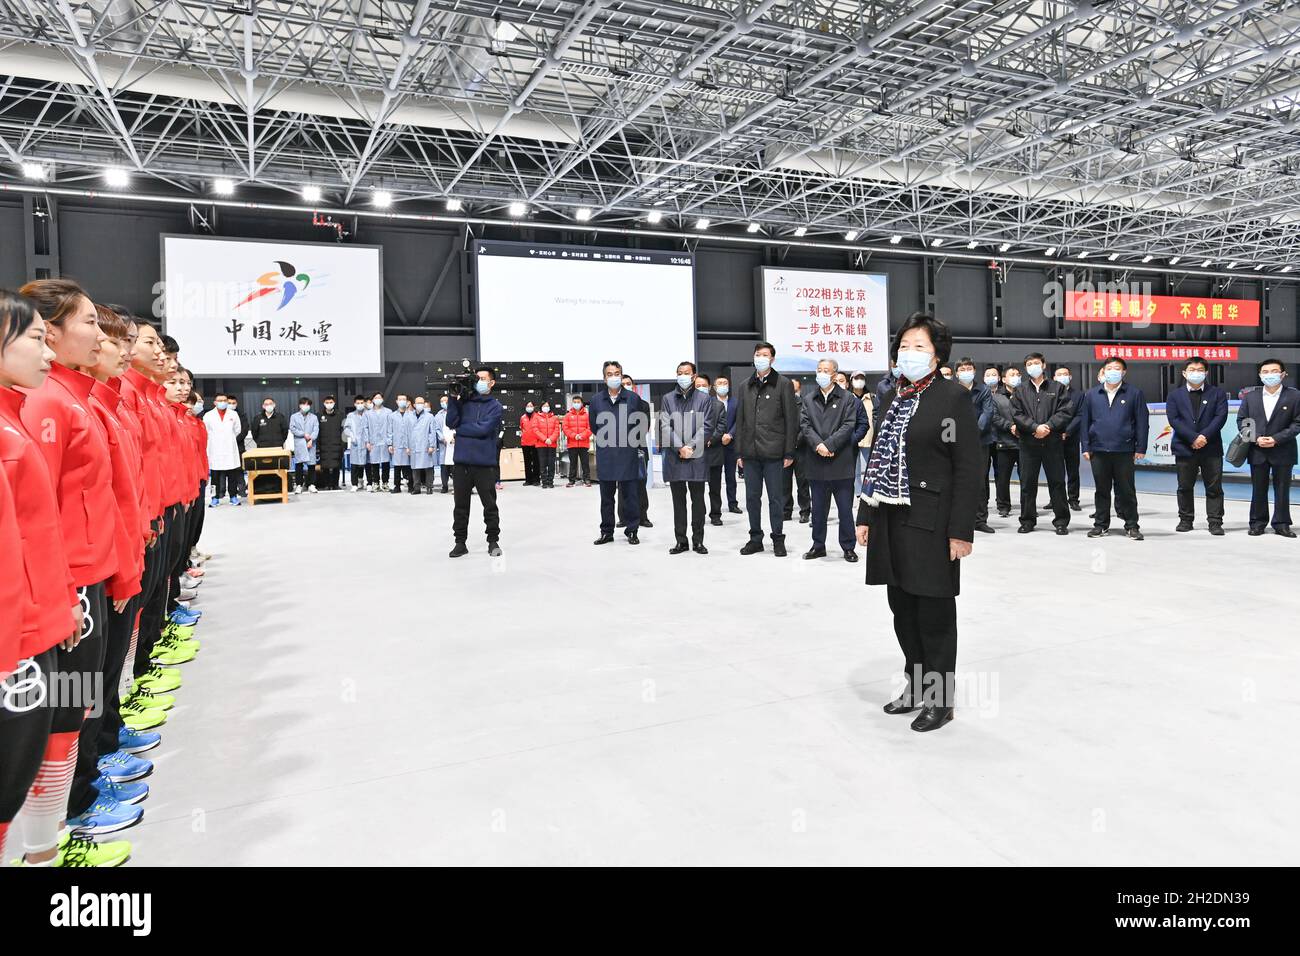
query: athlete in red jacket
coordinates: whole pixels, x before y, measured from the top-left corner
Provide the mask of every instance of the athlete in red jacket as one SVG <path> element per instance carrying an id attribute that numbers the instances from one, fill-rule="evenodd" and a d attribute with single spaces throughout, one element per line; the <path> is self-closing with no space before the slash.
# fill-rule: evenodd
<path id="1" fill-rule="evenodd" d="M 540 469 L 540 480 L 542 488 L 553 488 L 556 453 L 561 432 L 560 421 L 552 412 L 549 402 L 544 400 L 540 412 L 534 416 L 534 432 L 537 441 Z"/>
<path id="2" fill-rule="evenodd" d="M 538 437 L 536 431 L 536 407 L 531 399 L 526 403 L 525 414 L 519 419 L 520 444 L 523 451 L 525 470 L 525 486 L 540 484 L 540 461 L 538 453 Z"/>
<path id="3" fill-rule="evenodd" d="M 590 476 L 589 448 L 591 441 L 591 433 L 589 415 L 581 396 L 573 396 L 569 410 L 561 420 L 568 450 L 569 466 L 569 478 L 567 487 L 573 487 L 580 475 L 584 485 L 589 487 L 591 483 Z"/>

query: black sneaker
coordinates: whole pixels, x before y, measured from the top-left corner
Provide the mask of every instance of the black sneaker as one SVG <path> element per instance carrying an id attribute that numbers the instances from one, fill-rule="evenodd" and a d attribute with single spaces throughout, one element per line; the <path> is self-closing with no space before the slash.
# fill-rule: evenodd
<path id="1" fill-rule="evenodd" d="M 449 557 L 456 558 L 468 554 L 468 549 L 464 542 L 457 542 L 454 547 L 449 553 Z"/>
<path id="2" fill-rule="evenodd" d="M 488 552 L 491 557 L 498 557 L 502 556 L 502 550 L 497 543 L 494 542 L 489 544 Z"/>
<path id="3" fill-rule="evenodd" d="M 1221 525 L 1215 524 L 1211 524 L 1208 529 L 1210 534 L 1216 536 L 1224 536 L 1224 531 Z"/>
<path id="4" fill-rule="evenodd" d="M 723 523 L 720 517 L 714 517 L 710 519 L 710 524 L 713 526 L 722 526 Z"/>
<path id="5" fill-rule="evenodd" d="M 1189 532 L 1193 530 L 1193 521 L 1180 521 L 1175 528 L 1176 532 Z"/>
<path id="6" fill-rule="evenodd" d="M 647 519 L 643 518 L 640 522 L 640 527 L 645 528 L 653 528 L 654 526 L 652 522 Z"/>
<path id="7" fill-rule="evenodd" d="M 787 556 L 785 545 L 783 540 L 773 542 L 773 554 L 778 557 L 783 557 Z"/>
<path id="8" fill-rule="evenodd" d="M 748 555 L 761 552 L 765 550 L 763 543 L 760 541 L 750 541 L 740 549 L 740 554 L 744 555 Z"/>
<path id="9" fill-rule="evenodd" d="M 1106 536 L 1108 532 L 1108 528 L 1094 527 L 1087 532 L 1087 537 L 1093 538 L 1098 537 Z"/>
<path id="10" fill-rule="evenodd" d="M 737 504 L 733 504 L 728 506 L 728 512 L 735 514 L 744 514 L 743 509 Z"/>
<path id="11" fill-rule="evenodd" d="M 1125 533 L 1128 538 L 1138 541 L 1144 540 L 1144 537 L 1139 528 L 1126 529 Z"/>

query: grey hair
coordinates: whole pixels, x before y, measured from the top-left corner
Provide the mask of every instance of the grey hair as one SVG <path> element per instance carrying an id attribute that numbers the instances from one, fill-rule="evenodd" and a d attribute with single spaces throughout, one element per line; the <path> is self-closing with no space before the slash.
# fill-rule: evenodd
<path id="1" fill-rule="evenodd" d="M 820 358 L 818 364 L 822 362 L 827 362 L 831 364 L 833 368 L 832 374 L 838 373 L 840 369 L 839 363 L 835 358 Z"/>

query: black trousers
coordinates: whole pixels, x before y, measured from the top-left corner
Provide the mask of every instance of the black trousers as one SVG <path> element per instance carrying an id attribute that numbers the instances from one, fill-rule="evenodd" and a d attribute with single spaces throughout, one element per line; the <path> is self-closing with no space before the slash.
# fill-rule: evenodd
<path id="1" fill-rule="evenodd" d="M 102 583 L 79 589 L 84 613 L 83 634 L 90 632 L 74 650 L 65 657 L 61 670 L 65 675 L 75 668 L 80 699 L 63 702 L 76 707 L 76 727 L 60 726 L 59 709 L 54 719 L 53 733 L 75 729 L 79 730 L 78 753 L 69 800 L 69 815 L 76 815 L 88 808 L 97 795 L 92 783 L 98 778 L 97 761 L 97 734 L 105 703 L 105 687 L 104 671 L 108 653 L 108 605 Z M 84 654 L 78 654 L 87 643 L 91 644 Z"/>
<path id="2" fill-rule="evenodd" d="M 728 507 L 738 506 L 737 491 L 736 461 L 737 457 L 734 450 L 734 444 L 725 446 L 723 467 L 727 493 Z"/>
<path id="3" fill-rule="evenodd" d="M 340 470 L 339 466 L 327 467 L 322 466 L 320 469 L 319 487 L 328 490 L 336 490 L 339 488 Z"/>
<path id="4" fill-rule="evenodd" d="M 138 644 L 134 667 L 135 676 L 140 676 L 151 667 L 151 656 L 154 646 L 161 635 L 162 623 L 166 612 L 171 578 L 169 573 L 175 562 L 177 553 L 183 544 L 180 536 L 178 515 L 182 512 L 181 505 L 171 505 L 165 511 L 163 521 L 163 532 L 151 550 L 157 554 L 154 559 L 157 563 L 152 589 L 146 589 L 140 623 Z"/>
<path id="5" fill-rule="evenodd" d="M 955 705 L 955 673 L 957 645 L 956 599 L 915 595 L 891 585 L 886 588 L 897 640 L 904 654 L 908 693 L 913 701 L 918 704 L 950 707 Z"/>
<path id="6" fill-rule="evenodd" d="M 498 543 L 500 534 L 499 513 L 496 495 L 494 470 L 492 466 L 468 465 L 456 463 L 453 467 L 454 490 L 453 533 L 456 543 L 463 543 L 467 540 L 471 495 L 476 491 L 482 507 L 486 539 L 489 544 Z"/>
<path id="7" fill-rule="evenodd" d="M 427 492 L 432 490 L 432 468 L 412 468 L 411 473 L 410 491 L 413 492 L 420 490 Z"/>
<path id="8" fill-rule="evenodd" d="M 580 480 L 587 482 L 591 481 L 590 471 L 589 448 L 568 448 L 568 455 L 569 466 L 568 479 L 570 483 Z"/>
<path id="9" fill-rule="evenodd" d="M 1195 515 L 1195 502 L 1194 489 L 1198 474 L 1203 482 L 1206 498 L 1206 515 L 1210 526 L 1222 525 L 1224 514 L 1224 496 L 1222 484 L 1223 462 L 1220 451 L 1209 452 L 1208 446 L 1190 456 L 1176 458 L 1177 480 L 1177 502 L 1180 521 L 1193 522 Z"/>
<path id="10" fill-rule="evenodd" d="M 640 525 L 640 510 L 637 497 L 636 486 L 643 483 L 638 478 L 624 481 L 599 480 L 600 498 L 600 534 L 605 535 L 612 534 L 615 528 L 615 505 L 617 499 L 619 518 L 625 525 L 625 534 L 637 533 Z"/>
<path id="11" fill-rule="evenodd" d="M 78 760 L 74 774 L 73 794 L 88 795 L 83 806 L 70 801 L 69 815 L 77 815 L 88 808 L 95 795 L 92 784 L 98 775 L 97 758 L 118 750 L 118 733 L 121 727 L 119 685 L 139 605 L 139 594 L 130 600 L 121 613 L 115 612 L 111 601 L 105 600 L 106 618 L 102 693 L 99 706 L 91 708 L 83 723 L 79 740 Z"/>
<path id="12" fill-rule="evenodd" d="M 705 481 L 673 481 L 669 483 L 673 501 L 675 538 L 679 544 L 687 544 L 687 497 L 689 492 L 691 514 L 690 518 L 691 538 L 689 543 L 693 546 L 702 544 L 705 525 Z"/>
<path id="13" fill-rule="evenodd" d="M 351 466 L 351 483 L 353 487 L 362 487 L 366 472 L 366 466 L 361 464 L 355 464 Z"/>
<path id="14" fill-rule="evenodd" d="M 403 480 L 406 480 L 409 489 L 412 480 L 411 473 L 411 469 L 409 465 L 393 465 L 393 487 L 396 489 L 400 488 Z"/>
<path id="15" fill-rule="evenodd" d="M 540 446 L 537 450 L 539 459 L 540 473 L 540 481 L 545 485 L 552 485 L 554 481 L 556 450 L 553 446 Z"/>
<path id="16" fill-rule="evenodd" d="M 722 511 L 722 484 L 725 465 L 720 464 L 708 467 L 709 518 L 720 518 Z"/>
<path id="17" fill-rule="evenodd" d="M 982 493 L 977 503 L 976 517 L 978 522 L 986 522 L 988 517 L 989 489 L 989 476 L 990 463 L 994 457 L 996 447 L 992 444 L 981 444 L 981 475 Z"/>
<path id="18" fill-rule="evenodd" d="M 633 486 L 632 493 L 635 500 L 640 523 L 648 517 L 648 491 L 644 477 L 628 482 L 616 482 L 619 507 L 619 516 L 620 520 L 626 521 L 622 508 L 623 485 L 628 484 Z"/>
<path id="19" fill-rule="evenodd" d="M 763 491 L 767 492 L 771 530 L 770 534 L 773 541 L 784 541 L 783 522 L 785 514 L 785 477 L 783 472 L 791 470 L 784 468 L 783 458 L 744 458 L 744 477 L 746 493 L 746 507 L 749 517 L 749 531 L 751 541 L 762 542 L 763 534 L 761 519 Z"/>
<path id="20" fill-rule="evenodd" d="M 1061 441 L 1066 474 L 1067 501 L 1072 504 L 1079 505 L 1080 491 L 1080 464 L 1081 456 L 1080 441 L 1077 436 L 1070 436 Z"/>
<path id="21" fill-rule="evenodd" d="M 311 488 L 314 475 L 314 465 L 306 462 L 297 462 L 295 465 L 295 483 L 297 488 Z"/>
<path id="22" fill-rule="evenodd" d="M 1137 529 L 1139 525 L 1135 479 L 1136 468 L 1132 452 L 1093 452 L 1089 456 L 1095 487 L 1095 508 L 1094 527 L 1108 528 L 1110 523 L 1112 488 L 1115 501 L 1115 513 L 1124 520 L 1125 530 Z"/>
<path id="23" fill-rule="evenodd" d="M 1259 464 L 1251 463 L 1252 496 L 1249 517 L 1249 527 L 1261 529 L 1269 522 L 1268 494 L 1271 486 L 1273 495 L 1272 527 L 1277 528 L 1289 528 L 1291 524 L 1289 497 L 1292 480 L 1292 465 L 1278 466 L 1265 462 Z"/>
<path id="24" fill-rule="evenodd" d="M 828 520 L 831 502 L 835 502 L 839 521 L 838 538 L 840 549 L 845 552 L 854 551 L 856 542 L 855 519 L 853 508 L 853 478 L 834 480 L 812 480 L 811 485 L 811 530 L 813 547 L 819 549 L 825 549 Z"/>
<path id="25" fill-rule="evenodd" d="M 212 490 L 213 498 L 218 500 L 224 497 L 233 497 L 239 495 L 242 484 L 242 470 L 236 469 L 214 471 L 210 472 L 210 485 Z"/>
<path id="26" fill-rule="evenodd" d="M 535 446 L 523 446 L 525 473 L 525 486 L 540 484 L 540 462 L 539 449 Z"/>
<path id="27" fill-rule="evenodd" d="M 381 483 L 386 484 L 390 481 L 390 462 L 384 462 L 380 463 L 367 463 L 366 468 L 367 480 L 369 484 L 376 485 Z"/>
<path id="28" fill-rule="evenodd" d="M 50 676 L 55 666 L 56 651 L 52 648 L 34 657 L 20 661 L 16 670 L 0 684 L 0 825 L 11 822 L 25 803 L 29 788 L 36 778 L 51 730 L 53 709 L 50 705 Z"/>
<path id="29" fill-rule="evenodd" d="M 1068 527 L 1070 516 L 1066 488 L 1064 458 L 1060 438 L 1052 440 L 1050 435 L 1046 442 L 1021 442 L 1018 465 L 1020 473 L 1021 497 L 1021 510 L 1019 521 L 1021 526 L 1033 527 L 1037 520 L 1037 490 L 1040 467 L 1046 474 L 1054 527 Z"/>
<path id="30" fill-rule="evenodd" d="M 1010 482 L 1012 471 L 1018 468 L 1020 452 L 1018 447 L 1006 448 L 996 446 L 993 455 L 994 476 L 996 491 L 996 506 L 999 512 L 1009 512 L 1012 506 L 1010 490 Z"/>
<path id="31" fill-rule="evenodd" d="M 166 613 L 170 614 L 179 607 L 179 595 L 182 589 L 180 579 L 190 565 L 189 555 L 195 540 L 196 521 L 203 515 L 201 507 L 196 503 L 187 509 L 183 509 L 178 524 L 180 539 L 172 565 Z"/>
<path id="32" fill-rule="evenodd" d="M 801 518 L 810 515 L 811 504 L 810 487 L 806 476 L 805 451 L 796 452 L 793 466 L 783 470 L 784 494 L 784 520 L 792 520 L 795 501 L 794 486 L 797 478 L 798 488 L 797 501 Z"/>

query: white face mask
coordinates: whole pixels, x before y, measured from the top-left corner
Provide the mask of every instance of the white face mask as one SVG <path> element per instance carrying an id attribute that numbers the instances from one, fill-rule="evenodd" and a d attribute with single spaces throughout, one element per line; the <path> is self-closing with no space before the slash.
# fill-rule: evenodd
<path id="1" fill-rule="evenodd" d="M 611 390 L 616 390 L 621 388 L 622 382 L 621 376 L 607 376 L 606 381 L 607 387 Z"/>
<path id="2" fill-rule="evenodd" d="M 228 408 L 228 403 L 223 401 L 219 401 L 215 403 L 218 410 L 224 410 Z"/>
<path id="3" fill-rule="evenodd" d="M 335 403 L 331 402 L 325 402 L 324 405 L 324 409 L 328 412 L 332 412 L 335 407 Z"/>
<path id="4" fill-rule="evenodd" d="M 684 390 L 690 386 L 693 380 L 690 375 L 678 375 L 676 379 L 679 388 Z"/>
<path id="5" fill-rule="evenodd" d="M 852 383 L 854 388 L 860 390 L 865 388 L 866 383 L 865 379 L 859 378 L 855 378 Z"/>
<path id="6" fill-rule="evenodd" d="M 543 414 L 550 414 L 550 408 L 548 405 L 544 405 L 541 410 Z"/>
<path id="7" fill-rule="evenodd" d="M 397 399 L 397 407 L 404 409 L 408 406 L 408 401 L 405 399 Z"/>
<path id="8" fill-rule="evenodd" d="M 440 407 L 444 409 L 448 407 L 448 400 L 442 399 L 440 402 Z"/>
<path id="9" fill-rule="evenodd" d="M 1037 379 L 1043 374 L 1043 366 L 1035 363 L 1026 366 L 1025 369 L 1026 373 L 1032 378 Z"/>
<path id="10" fill-rule="evenodd" d="M 275 406 L 272 404 L 268 404 L 263 406 L 264 412 L 268 415 L 272 414 L 275 410 Z"/>
<path id="11" fill-rule="evenodd" d="M 999 381 L 998 377 L 994 375 L 989 376 L 985 377 L 984 381 L 987 386 L 992 387 L 997 385 Z"/>
<path id="12" fill-rule="evenodd" d="M 770 368 L 771 360 L 768 356 L 760 356 L 756 355 L 754 358 L 754 366 L 756 370 L 761 373 L 766 371 Z"/>
<path id="13" fill-rule="evenodd" d="M 193 409 L 193 414 L 197 416 L 197 415 L 201 413 L 204 407 L 203 401 L 199 400 L 194 403 L 192 407 Z"/>
<path id="14" fill-rule="evenodd" d="M 717 385 L 716 390 L 717 394 L 724 397 L 729 394 L 729 385 Z"/>
<path id="15" fill-rule="evenodd" d="M 300 412 L 305 415 L 310 411 L 310 405 L 299 405 Z"/>

